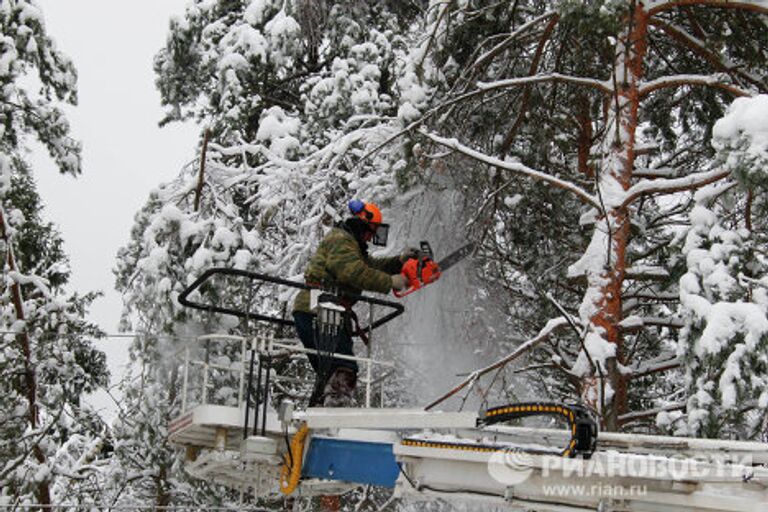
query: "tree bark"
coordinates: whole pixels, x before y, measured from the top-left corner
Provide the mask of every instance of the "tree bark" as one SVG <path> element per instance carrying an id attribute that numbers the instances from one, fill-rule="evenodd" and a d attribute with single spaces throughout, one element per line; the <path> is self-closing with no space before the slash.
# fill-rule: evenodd
<path id="1" fill-rule="evenodd" d="M 579 172 L 591 179 L 594 178 L 594 171 L 589 164 L 590 153 L 593 141 L 592 122 L 589 109 L 589 98 L 585 95 L 581 95 L 579 99 L 577 118 L 579 129 L 577 141 L 578 147 L 577 151 Z"/>
<path id="2" fill-rule="evenodd" d="M 37 401 L 37 386 L 36 377 L 32 360 L 30 340 L 26 329 L 18 333 L 16 337 L 21 349 L 24 359 L 24 386 L 28 403 L 27 414 L 29 424 L 33 430 L 39 428 L 39 421 Z M 0 235 L 6 246 L 6 263 L 10 271 L 17 271 L 10 235 L 8 233 L 5 220 L 4 209 L 0 207 Z M 21 289 L 18 282 L 14 282 L 11 286 L 11 296 L 17 320 L 22 322 L 26 321 Z M 51 506 L 50 490 L 48 480 L 43 480 L 38 485 L 38 501 L 42 506 Z M 32 448 L 32 453 L 39 464 L 45 464 L 47 460 L 37 441 Z"/>
<path id="3" fill-rule="evenodd" d="M 198 181 L 195 192 L 194 201 L 194 210 L 195 212 L 199 211 L 200 202 L 204 183 L 204 176 L 208 142 L 209 142 L 210 130 L 206 129 L 204 133 L 204 136 L 201 154 Z"/>
<path id="4" fill-rule="evenodd" d="M 604 217 L 596 226 L 595 236 L 607 240 L 602 271 L 592 270 L 587 275 L 589 285 L 582 306 L 587 314 L 590 334 L 614 346 L 614 354 L 603 358 L 597 357 L 595 364 L 605 366 L 592 369 L 593 375 L 585 380 L 587 386 L 581 391 L 587 401 L 597 405 L 603 418 L 604 429 L 615 432 L 620 426 L 619 417 L 627 411 L 627 379 L 621 370 L 624 360 L 623 336 L 619 324 L 622 319 L 622 291 L 626 267 L 626 252 L 630 234 L 629 210 L 626 205 L 614 201 L 616 189 L 628 190 L 631 184 L 635 159 L 634 149 L 640 100 L 639 87 L 643 71 L 643 62 L 647 47 L 648 13 L 641 2 L 637 2 L 627 19 L 627 27 L 617 47 L 617 55 L 613 73 L 616 95 L 612 104 L 612 132 L 608 138 L 607 159 L 599 171 L 598 188 L 604 211 Z M 613 392 L 607 397 L 603 394 L 606 389 Z M 601 371 L 606 382 L 598 378 Z"/>

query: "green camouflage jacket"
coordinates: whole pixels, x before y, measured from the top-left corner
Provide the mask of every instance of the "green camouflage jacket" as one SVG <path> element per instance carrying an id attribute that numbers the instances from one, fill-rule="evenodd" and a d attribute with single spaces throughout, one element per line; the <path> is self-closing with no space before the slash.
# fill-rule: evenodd
<path id="1" fill-rule="evenodd" d="M 306 284 L 320 284 L 326 288 L 338 290 L 340 294 L 359 294 L 364 290 L 382 293 L 388 293 L 391 289 L 391 275 L 401 272 L 402 264 L 399 257 L 371 258 L 364 255 L 354 236 L 343 229 L 333 228 L 321 242 L 316 252 L 310 260 L 304 275 Z M 293 311 L 310 312 L 310 299 L 308 290 L 303 290 L 296 296 Z"/>

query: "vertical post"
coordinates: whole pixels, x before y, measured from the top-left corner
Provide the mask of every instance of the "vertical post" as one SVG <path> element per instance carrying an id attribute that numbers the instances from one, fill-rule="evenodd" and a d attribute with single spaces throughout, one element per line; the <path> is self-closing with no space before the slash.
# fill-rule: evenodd
<path id="1" fill-rule="evenodd" d="M 254 406 L 254 414 L 253 435 L 258 435 L 259 413 L 259 409 L 261 404 L 262 396 L 262 388 L 261 384 L 262 378 L 262 367 L 263 367 L 261 355 L 259 354 L 257 357 L 258 363 L 256 391 L 256 398 Z"/>
<path id="2" fill-rule="evenodd" d="M 222 427 L 217 427 L 215 433 L 215 440 L 214 445 L 216 451 L 224 451 L 226 448 L 227 436 L 227 432 L 226 428 Z"/>
<path id="3" fill-rule="evenodd" d="M 372 359 L 372 351 L 373 341 L 372 328 L 374 320 L 374 305 L 371 303 L 369 303 L 368 333 L 367 357 Z"/>
<path id="4" fill-rule="evenodd" d="M 372 369 L 372 361 L 369 354 L 369 358 L 366 362 L 366 376 L 365 399 L 365 407 L 370 409 L 371 405 Z"/>
<path id="5" fill-rule="evenodd" d="M 270 378 L 272 363 L 272 355 L 268 352 L 266 357 L 265 380 L 263 395 L 262 425 L 261 429 L 262 431 L 262 436 L 265 436 L 267 412 L 267 410 L 269 399 L 269 392 Z"/>
<path id="6" fill-rule="evenodd" d="M 244 381 L 245 375 L 246 353 L 246 346 L 247 340 L 244 336 L 241 341 L 241 357 L 239 373 L 237 407 L 240 408 L 243 403 L 243 399 Z"/>
<path id="7" fill-rule="evenodd" d="M 365 399 L 366 409 L 371 407 L 372 365 L 372 348 L 373 344 L 372 333 L 372 328 L 374 320 L 374 304 L 369 303 L 368 334 L 367 357 L 368 359 L 366 367 L 366 380 Z"/>
<path id="8" fill-rule="evenodd" d="M 207 361 L 203 361 L 203 379 L 202 388 L 201 401 L 203 405 L 208 403 L 207 402 L 208 378 L 209 365 Z"/>
<path id="9" fill-rule="evenodd" d="M 251 350 L 249 369 L 248 378 L 247 389 L 244 402 L 245 404 L 245 409 L 243 431 L 243 439 L 247 439 L 248 435 L 250 404 L 252 393 L 252 387 L 253 369 L 255 361 L 255 346 L 252 345 Z"/>
<path id="10" fill-rule="evenodd" d="M 203 379 L 202 402 L 203 404 L 207 404 L 208 384 L 209 377 L 210 349 L 210 340 L 205 338 L 205 356 L 203 366 Z"/>
<path id="11" fill-rule="evenodd" d="M 384 392 L 385 387 L 384 380 L 383 378 L 380 383 L 380 408 L 384 408 L 385 403 Z"/>
<path id="12" fill-rule="evenodd" d="M 189 367 L 189 363 L 190 353 L 188 344 L 185 348 L 184 373 L 183 376 L 182 399 L 182 413 L 187 411 L 187 397 L 188 385 Z"/>
<path id="13" fill-rule="evenodd" d="M 251 398 L 253 395 L 253 365 L 255 364 L 256 356 L 256 339 L 251 337 L 251 357 L 248 369 L 248 382 L 245 394 L 245 418 L 243 422 L 243 439 L 248 438 L 248 428 L 249 424 L 248 421 L 251 410 Z"/>

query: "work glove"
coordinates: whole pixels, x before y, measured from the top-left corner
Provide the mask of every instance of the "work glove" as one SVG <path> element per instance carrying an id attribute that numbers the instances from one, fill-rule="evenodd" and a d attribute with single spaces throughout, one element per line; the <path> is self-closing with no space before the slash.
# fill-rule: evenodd
<path id="1" fill-rule="evenodd" d="M 400 261 L 403 263 L 407 262 L 409 259 L 418 258 L 420 251 L 416 248 L 410 247 L 403 250 L 400 255 Z"/>
<path id="2" fill-rule="evenodd" d="M 406 277 L 402 274 L 391 274 L 392 286 L 393 290 L 400 291 L 404 290 L 407 285 L 407 281 Z"/>

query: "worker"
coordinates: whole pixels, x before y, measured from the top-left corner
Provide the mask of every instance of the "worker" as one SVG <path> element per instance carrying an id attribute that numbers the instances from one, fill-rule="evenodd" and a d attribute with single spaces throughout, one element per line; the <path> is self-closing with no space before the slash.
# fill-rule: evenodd
<path id="1" fill-rule="evenodd" d="M 309 262 L 304 274 L 306 284 L 335 292 L 350 311 L 353 301 L 344 299 L 352 295 L 358 295 L 364 290 L 383 293 L 406 288 L 408 279 L 400 272 L 406 260 L 419 256 L 416 249 L 406 249 L 400 256 L 375 258 L 368 255 L 368 242 L 381 247 L 387 244 L 389 226 L 383 222 L 381 211 L 375 204 L 354 200 L 349 202 L 350 217 L 335 226 L 324 238 Z M 348 314 L 339 333 L 331 337 L 318 335 L 316 327 L 316 316 L 310 309 L 310 291 L 302 290 L 295 299 L 293 313 L 294 321 L 299 338 L 306 348 L 315 351 L 309 354 L 309 361 L 316 374 L 315 388 L 310 399 L 310 406 L 345 407 L 354 406 L 354 392 L 357 382 L 358 365 L 355 361 L 333 358 L 331 353 L 353 356 L 351 325 Z"/>

